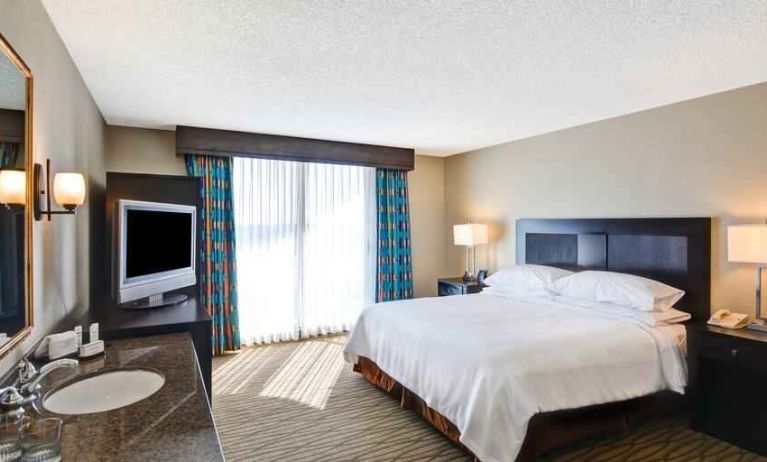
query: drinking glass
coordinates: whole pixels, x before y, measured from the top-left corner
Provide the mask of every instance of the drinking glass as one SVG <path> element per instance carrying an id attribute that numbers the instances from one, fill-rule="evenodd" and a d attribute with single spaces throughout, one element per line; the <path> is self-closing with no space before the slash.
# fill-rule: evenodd
<path id="1" fill-rule="evenodd" d="M 33 419 L 25 418 L 25 421 L 20 430 L 21 440 L 21 462 L 57 462 L 61 460 L 61 449 L 60 445 L 61 431 L 63 423 L 61 419 L 55 418 Z"/>
<path id="2" fill-rule="evenodd" d="M 0 462 L 7 462 L 18 461 L 21 456 L 21 445 L 19 431 L 20 418 L 16 417 L 10 417 L 4 415 L 0 417 Z"/>

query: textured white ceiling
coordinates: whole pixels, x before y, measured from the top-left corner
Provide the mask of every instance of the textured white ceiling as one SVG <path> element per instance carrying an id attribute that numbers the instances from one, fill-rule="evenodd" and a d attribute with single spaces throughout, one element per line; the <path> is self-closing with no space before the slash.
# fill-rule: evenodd
<path id="1" fill-rule="evenodd" d="M 615 1 L 505 0 L 501 1 L 349 0 L 304 1 L 286 0 L 42 0 L 109 124 L 172 129 L 177 124 L 409 147 L 426 154 L 448 155 L 761 82 L 767 81 L 767 0 L 627 0 Z"/>

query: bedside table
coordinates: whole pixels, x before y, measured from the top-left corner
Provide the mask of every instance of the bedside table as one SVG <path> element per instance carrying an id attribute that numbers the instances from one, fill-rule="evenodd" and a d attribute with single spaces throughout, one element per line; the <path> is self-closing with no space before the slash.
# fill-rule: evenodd
<path id="1" fill-rule="evenodd" d="M 472 294 L 481 292 L 485 285 L 477 282 L 478 281 L 468 281 L 470 282 L 463 281 L 462 277 L 456 277 L 452 278 L 442 278 L 438 279 L 438 296 L 459 295 Z"/>
<path id="2" fill-rule="evenodd" d="M 700 431 L 763 455 L 767 455 L 767 402 L 764 397 L 767 392 L 767 334 L 746 329 L 732 330 L 697 324 L 687 325 L 689 380 L 688 390 L 691 402 L 691 425 L 694 430 Z"/>

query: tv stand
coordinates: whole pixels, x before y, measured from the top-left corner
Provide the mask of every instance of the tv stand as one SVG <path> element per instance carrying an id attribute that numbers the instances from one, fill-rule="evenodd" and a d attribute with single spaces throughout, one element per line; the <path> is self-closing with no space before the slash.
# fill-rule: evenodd
<path id="1" fill-rule="evenodd" d="M 174 305 L 179 305 L 187 302 L 189 298 L 186 294 L 175 294 L 169 295 L 161 294 L 157 294 L 144 299 L 139 300 L 122 304 L 120 306 L 125 309 L 148 309 Z"/>

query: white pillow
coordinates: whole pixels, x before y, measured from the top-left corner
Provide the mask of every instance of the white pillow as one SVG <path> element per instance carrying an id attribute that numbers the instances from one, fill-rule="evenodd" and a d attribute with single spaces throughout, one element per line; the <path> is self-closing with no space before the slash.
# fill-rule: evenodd
<path id="1" fill-rule="evenodd" d="M 538 265 L 515 265 L 502 268 L 484 280 L 484 284 L 494 287 L 512 288 L 516 290 L 529 291 L 538 291 L 548 289 L 554 281 L 574 273 L 569 271 L 553 267 Z"/>
<path id="2" fill-rule="evenodd" d="M 684 322 L 690 320 L 692 317 L 690 313 L 685 312 L 672 308 L 663 312 L 652 312 L 646 313 L 653 322 L 643 321 L 652 326 L 663 324 L 671 324 Z"/>
<path id="3" fill-rule="evenodd" d="M 620 305 L 610 303 L 598 302 L 558 295 L 553 298 L 557 301 L 582 308 L 589 309 L 610 315 L 614 315 L 631 318 L 653 327 L 660 325 L 664 325 L 684 322 L 691 319 L 691 314 L 672 308 L 665 311 L 642 311 L 630 306 Z"/>
<path id="4" fill-rule="evenodd" d="M 551 299 L 554 294 L 547 290 L 543 289 L 530 289 L 518 288 L 511 286 L 493 286 L 489 287 L 485 287 L 482 291 L 481 294 L 489 294 L 509 298 L 513 298 L 525 300 L 530 300 Z"/>
<path id="5" fill-rule="evenodd" d="M 549 289 L 558 294 L 579 299 L 629 306 L 644 311 L 668 311 L 684 295 L 683 291 L 654 280 L 633 275 L 606 271 L 584 271 L 556 280 Z"/>

